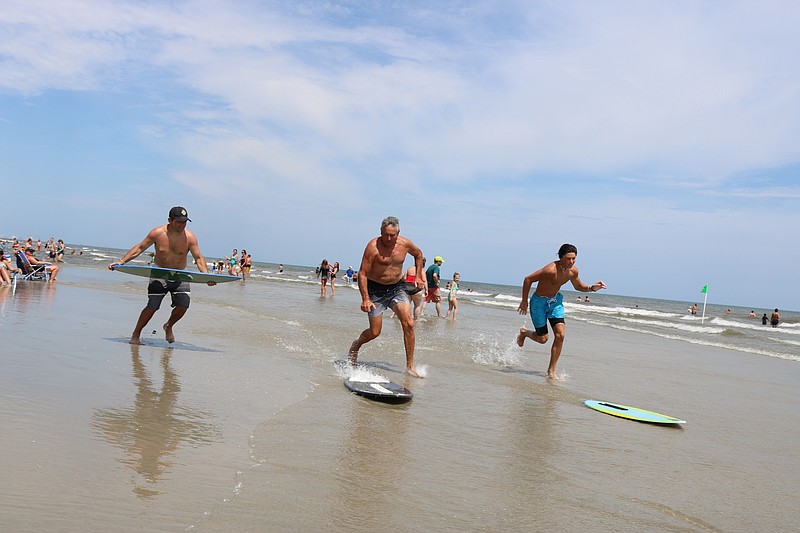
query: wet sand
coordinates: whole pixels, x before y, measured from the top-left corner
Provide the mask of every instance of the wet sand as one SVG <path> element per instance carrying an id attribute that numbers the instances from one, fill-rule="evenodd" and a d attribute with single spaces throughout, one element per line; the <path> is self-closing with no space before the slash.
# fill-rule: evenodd
<path id="1" fill-rule="evenodd" d="M 386 318 L 383 336 L 364 347 L 359 360 L 415 392 L 412 403 L 390 407 L 348 394 L 334 365 L 368 321 L 358 309 L 358 292 L 341 287 L 334 298 L 320 299 L 317 287 L 285 284 L 194 286 L 192 307 L 175 329 L 176 343 L 167 344 L 161 327 L 169 312 L 167 302 L 146 329 L 141 348 L 127 343 L 132 326 L 145 302 L 145 280 L 91 269 L 66 268 L 57 284 L 27 284 L 0 296 L 0 322 L 3 453 L 0 465 L 3 531 L 131 531 L 333 531 L 581 531 L 796 531 L 800 526 L 795 494 L 800 472 L 800 411 L 797 398 L 798 363 L 571 322 L 560 368 L 566 376 L 562 383 L 544 379 L 549 346 L 515 347 L 519 318 L 505 309 L 463 308 L 457 322 L 428 318 L 417 324 L 418 362 L 429 369 L 425 381 L 405 376 L 400 325 Z M 660 427 L 610 417 L 583 407 L 583 399 L 614 401 L 685 418 L 684 426 Z"/>

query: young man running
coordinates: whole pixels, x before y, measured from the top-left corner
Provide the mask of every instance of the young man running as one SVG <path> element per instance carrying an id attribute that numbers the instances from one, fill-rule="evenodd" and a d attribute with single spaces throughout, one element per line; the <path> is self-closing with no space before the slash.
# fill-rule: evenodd
<path id="1" fill-rule="evenodd" d="M 607 287 L 601 280 L 591 285 L 586 285 L 579 279 L 579 270 L 575 265 L 578 249 L 572 244 L 563 244 L 558 251 L 559 260 L 550 263 L 525 277 L 522 290 L 522 299 L 518 312 L 523 315 L 527 313 L 530 303 L 530 314 L 535 331 L 530 331 L 522 326 L 517 337 L 517 344 L 522 347 L 527 337 L 541 344 L 547 343 L 548 337 L 547 321 L 549 321 L 554 333 L 550 362 L 546 374 L 547 378 L 559 379 L 556 373 L 557 363 L 562 351 L 565 333 L 563 297 L 559 289 L 569 281 L 578 292 L 594 292 Z M 531 286 L 535 281 L 537 285 L 534 294 L 528 299 Z"/>

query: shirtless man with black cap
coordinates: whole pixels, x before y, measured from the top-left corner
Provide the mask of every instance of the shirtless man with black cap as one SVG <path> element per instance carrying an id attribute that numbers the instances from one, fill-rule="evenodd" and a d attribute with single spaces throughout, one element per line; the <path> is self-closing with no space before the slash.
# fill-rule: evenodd
<path id="1" fill-rule="evenodd" d="M 184 270 L 187 264 L 187 254 L 191 253 L 200 272 L 208 273 L 208 268 L 199 247 L 197 239 L 193 233 L 186 228 L 187 221 L 191 221 L 188 217 L 186 209 L 178 205 L 169 210 L 168 223 L 151 230 L 143 240 L 124 254 L 120 260 L 108 265 L 109 269 L 132 260 L 148 249 L 151 245 L 155 245 L 155 253 L 154 262 L 157 267 Z M 172 327 L 185 315 L 190 303 L 190 286 L 189 282 L 173 281 L 151 278 L 148 287 L 148 302 L 146 307 L 142 310 L 130 340 L 130 344 L 141 344 L 140 336 L 143 329 L 158 309 L 165 295 L 170 292 L 173 310 L 168 320 L 163 327 L 167 341 L 172 344 L 175 340 Z M 217 284 L 214 282 L 208 282 L 209 287 Z"/>

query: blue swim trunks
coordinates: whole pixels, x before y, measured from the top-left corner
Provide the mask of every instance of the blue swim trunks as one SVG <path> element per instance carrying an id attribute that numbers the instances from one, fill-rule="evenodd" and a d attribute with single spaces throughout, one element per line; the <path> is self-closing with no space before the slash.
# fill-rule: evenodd
<path id="1" fill-rule="evenodd" d="M 529 308 L 532 322 L 535 328 L 536 335 L 541 336 L 548 333 L 547 325 L 548 319 L 551 325 L 564 322 L 564 314 L 563 297 L 560 292 L 553 298 L 542 297 L 534 294 L 530 297 Z"/>

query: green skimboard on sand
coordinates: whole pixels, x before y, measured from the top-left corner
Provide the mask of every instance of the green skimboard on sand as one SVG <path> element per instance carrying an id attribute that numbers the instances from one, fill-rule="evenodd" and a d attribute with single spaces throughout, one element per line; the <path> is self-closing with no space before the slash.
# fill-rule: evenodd
<path id="1" fill-rule="evenodd" d="M 594 400 L 587 400 L 583 403 L 590 408 L 606 414 L 637 421 L 658 424 L 681 424 L 686 423 L 684 420 L 654 412 L 619 404 Z"/>

